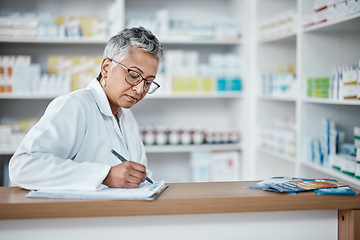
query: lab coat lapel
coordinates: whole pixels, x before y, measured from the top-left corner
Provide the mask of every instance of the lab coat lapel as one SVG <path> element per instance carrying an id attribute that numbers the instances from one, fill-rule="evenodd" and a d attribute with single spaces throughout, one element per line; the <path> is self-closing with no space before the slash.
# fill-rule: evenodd
<path id="1" fill-rule="evenodd" d="M 119 125 L 119 123 L 112 113 L 107 97 L 105 93 L 101 87 L 99 82 L 95 79 L 87 86 L 89 87 L 95 99 L 97 105 L 101 113 L 112 120 L 113 126 L 118 137 L 120 142 L 120 146 L 121 144 L 123 149 L 124 147 L 127 153 L 128 152 L 126 143 L 124 137 L 121 133 Z M 121 114 L 121 113 L 122 112 L 118 113 L 119 119 Z"/>

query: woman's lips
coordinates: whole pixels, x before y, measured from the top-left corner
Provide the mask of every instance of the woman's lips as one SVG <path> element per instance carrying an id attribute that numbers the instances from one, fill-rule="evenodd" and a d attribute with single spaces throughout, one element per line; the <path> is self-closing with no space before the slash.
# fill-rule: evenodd
<path id="1" fill-rule="evenodd" d="M 135 102 L 139 101 L 138 100 L 138 98 L 130 96 L 131 95 L 126 95 L 130 101 Z"/>

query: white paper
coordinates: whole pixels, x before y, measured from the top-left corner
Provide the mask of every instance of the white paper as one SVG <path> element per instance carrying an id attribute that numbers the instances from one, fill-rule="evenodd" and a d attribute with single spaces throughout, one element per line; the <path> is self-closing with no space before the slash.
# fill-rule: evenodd
<path id="1" fill-rule="evenodd" d="M 33 190 L 28 193 L 27 197 L 44 198 L 65 198 L 88 199 L 99 199 L 122 200 L 153 200 L 168 186 L 164 181 L 159 181 L 152 184 L 148 182 L 143 182 L 139 187 L 135 189 L 125 188 L 107 188 L 97 191 L 85 191 L 63 190 Z"/>

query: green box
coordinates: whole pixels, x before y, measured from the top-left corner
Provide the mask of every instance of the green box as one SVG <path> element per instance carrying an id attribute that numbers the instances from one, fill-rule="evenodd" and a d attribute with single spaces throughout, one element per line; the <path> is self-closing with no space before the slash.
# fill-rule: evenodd
<path id="1" fill-rule="evenodd" d="M 208 92 L 206 93 L 214 92 L 215 90 L 215 82 L 214 78 L 210 77 L 204 77 L 202 80 L 202 88 L 203 92 Z"/>
<path id="2" fill-rule="evenodd" d="M 173 84 L 172 88 L 173 92 L 184 92 L 185 90 L 185 78 L 178 77 L 174 77 L 173 80 Z"/>

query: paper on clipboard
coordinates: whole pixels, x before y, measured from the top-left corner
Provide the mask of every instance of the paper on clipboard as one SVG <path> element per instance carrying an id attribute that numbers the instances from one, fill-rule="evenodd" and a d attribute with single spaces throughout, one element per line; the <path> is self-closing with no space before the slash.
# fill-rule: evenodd
<path id="1" fill-rule="evenodd" d="M 107 188 L 97 191 L 85 191 L 63 190 L 33 190 L 28 193 L 26 197 L 41 198 L 63 198 L 86 199 L 97 199 L 120 200 L 154 200 L 169 186 L 164 181 L 159 181 L 152 184 L 148 182 L 143 182 L 139 187 L 135 189 L 125 188 Z"/>

